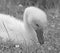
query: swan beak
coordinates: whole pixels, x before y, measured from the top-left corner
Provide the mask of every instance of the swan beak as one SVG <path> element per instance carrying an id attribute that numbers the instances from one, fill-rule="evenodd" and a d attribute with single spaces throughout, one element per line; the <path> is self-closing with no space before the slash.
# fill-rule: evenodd
<path id="1" fill-rule="evenodd" d="M 44 44 L 44 38 L 43 33 L 43 29 L 42 28 L 40 29 L 35 30 L 37 35 L 38 40 L 40 44 L 40 45 Z"/>

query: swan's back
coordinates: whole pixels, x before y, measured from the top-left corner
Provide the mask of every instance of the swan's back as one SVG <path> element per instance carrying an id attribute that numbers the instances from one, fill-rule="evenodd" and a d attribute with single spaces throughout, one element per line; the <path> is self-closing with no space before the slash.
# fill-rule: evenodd
<path id="1" fill-rule="evenodd" d="M 8 39 L 11 38 L 11 40 L 20 41 L 16 39 L 24 40 L 23 39 L 21 32 L 23 29 L 21 28 L 25 26 L 22 25 L 24 25 L 22 21 L 20 20 L 15 19 L 13 16 L 2 14 L 0 14 L 0 36 L 3 37 L 4 40 L 8 38 Z M 7 31 L 8 31 L 8 32 L 7 33 Z"/>

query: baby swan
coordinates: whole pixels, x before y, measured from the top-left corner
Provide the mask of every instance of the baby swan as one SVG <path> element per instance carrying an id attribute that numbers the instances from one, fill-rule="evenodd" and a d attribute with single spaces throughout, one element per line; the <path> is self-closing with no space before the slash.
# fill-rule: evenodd
<path id="1" fill-rule="evenodd" d="M 22 43 L 20 42 L 26 42 L 27 45 L 31 45 L 35 42 L 36 43 L 38 43 L 38 40 L 37 35 L 35 31 L 35 30 L 41 26 L 43 27 L 43 28 L 47 26 L 47 17 L 46 13 L 42 10 L 36 7 L 30 6 L 32 7 L 27 7 L 24 12 L 23 17 L 23 21 L 19 20 L 12 16 L 3 14 L 0 14 L 0 36 L 4 38 L 5 39 L 9 38 L 7 39 L 11 38 L 10 39 L 15 41 L 16 42 Z"/>

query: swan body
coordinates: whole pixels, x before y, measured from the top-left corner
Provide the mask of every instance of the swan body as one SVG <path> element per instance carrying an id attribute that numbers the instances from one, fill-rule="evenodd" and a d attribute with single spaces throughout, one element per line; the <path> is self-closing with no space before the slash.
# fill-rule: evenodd
<path id="1" fill-rule="evenodd" d="M 40 27 L 40 24 L 43 28 L 44 27 L 47 25 L 47 18 L 46 13 L 38 8 L 34 7 L 30 6 L 32 7 L 27 7 L 24 12 L 23 17 L 23 21 L 19 20 L 12 16 L 3 14 L 0 14 L 0 36 L 3 37 L 4 40 L 8 39 L 7 38 L 15 41 L 16 42 L 21 42 L 19 43 L 23 42 L 22 43 L 26 41 L 26 44 L 29 45 L 33 44 L 34 42 L 37 43 L 38 43 L 38 40 L 37 35 L 35 31 L 38 27 Z M 38 24 L 39 26 L 35 25 Z"/>

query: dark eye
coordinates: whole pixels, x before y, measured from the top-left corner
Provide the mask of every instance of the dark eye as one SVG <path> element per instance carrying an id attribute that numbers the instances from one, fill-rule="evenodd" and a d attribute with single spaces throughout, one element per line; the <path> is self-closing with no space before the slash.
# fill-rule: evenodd
<path id="1" fill-rule="evenodd" d="M 37 27 L 40 27 L 38 26 L 40 25 L 36 24 Z"/>

